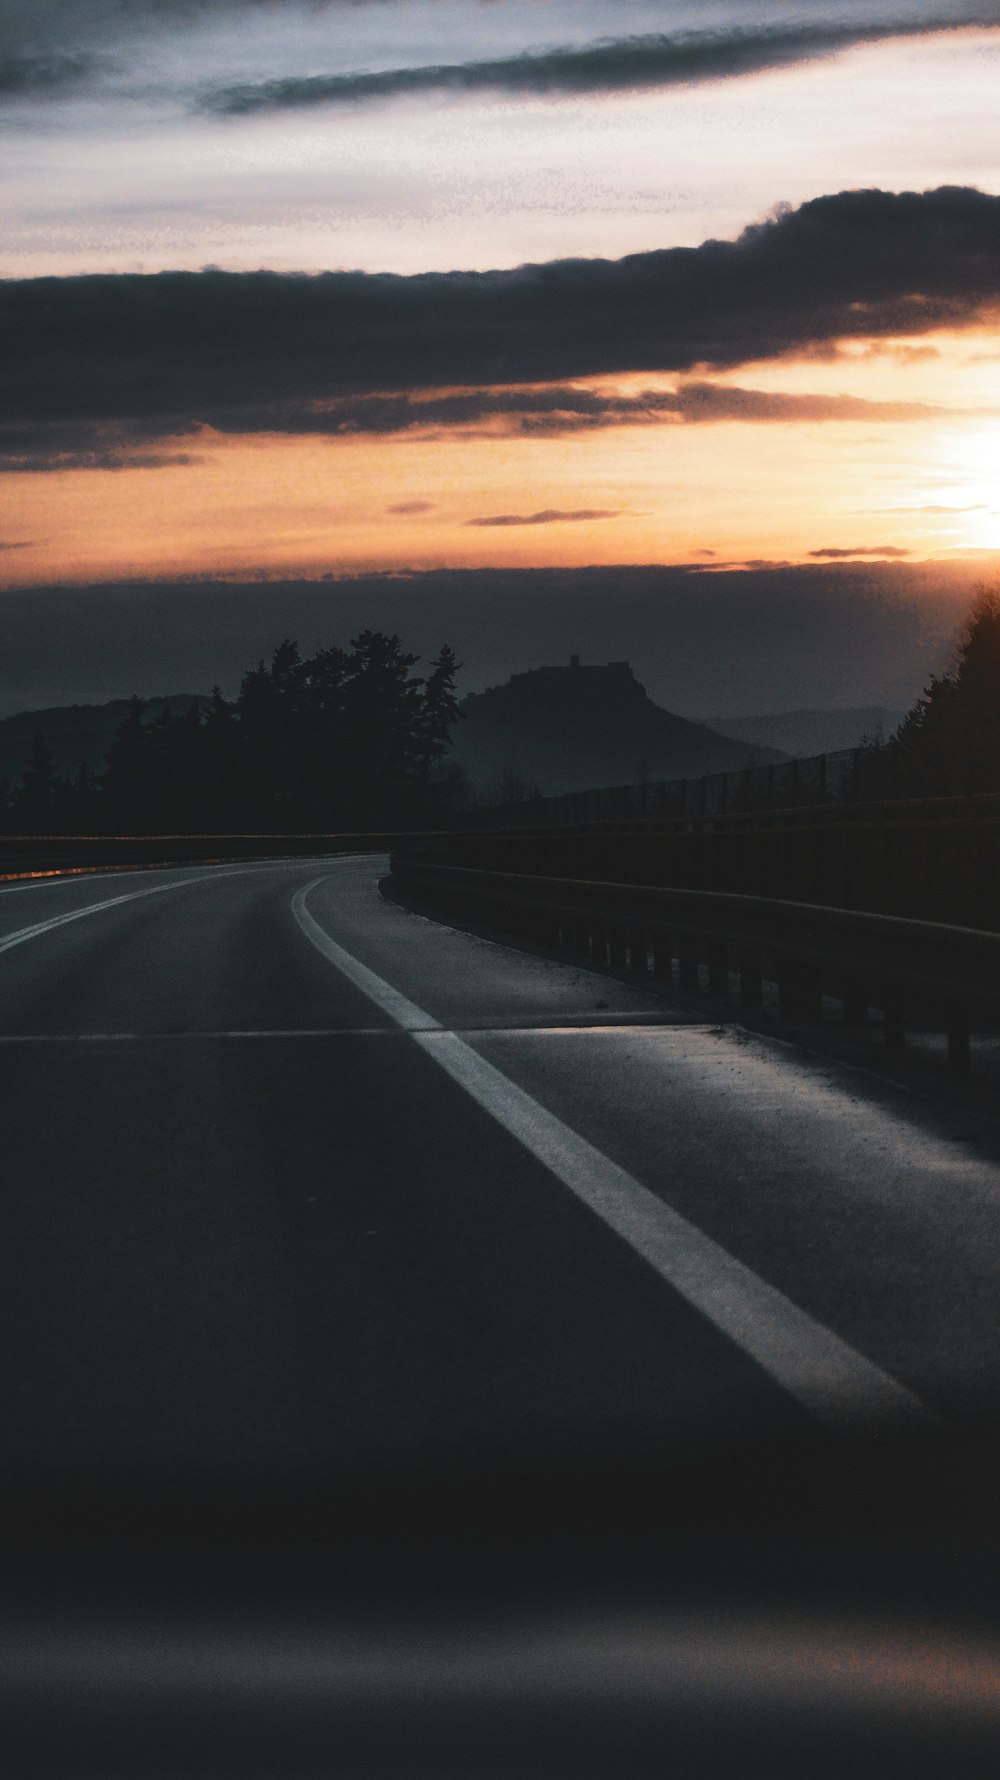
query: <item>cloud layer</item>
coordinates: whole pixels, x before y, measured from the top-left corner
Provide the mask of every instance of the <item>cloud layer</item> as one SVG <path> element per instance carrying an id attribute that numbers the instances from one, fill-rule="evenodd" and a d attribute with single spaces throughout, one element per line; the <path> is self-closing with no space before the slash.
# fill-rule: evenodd
<path id="1" fill-rule="evenodd" d="M 241 115 L 322 105 L 345 105 L 432 93 L 456 95 L 497 92 L 530 96 L 585 95 L 687 86 L 772 71 L 865 45 L 970 26 L 997 28 L 996 9 L 979 7 L 927 16 L 917 21 L 895 19 L 866 25 L 824 22 L 665 34 L 645 34 L 490 59 L 342 74 L 295 76 L 218 87 L 203 95 L 202 108 L 221 115 Z"/>
<path id="2" fill-rule="evenodd" d="M 305 401 L 204 411 L 198 423 L 164 420 L 159 427 L 143 421 L 90 422 L 86 420 L 0 426 L 0 469 L 10 472 L 79 469 L 157 468 L 203 461 L 188 451 L 156 449 L 157 438 L 187 434 L 196 443 L 211 443 L 211 436 L 285 436 L 339 438 L 441 438 L 557 438 L 621 427 L 722 424 L 920 423 L 932 418 L 955 418 L 956 410 L 920 402 L 887 402 L 842 395 L 773 392 L 703 381 L 682 382 L 675 390 L 649 389 L 633 397 L 572 386 L 461 390 L 432 396 L 401 394 L 349 397 L 320 404 Z M 424 502 L 391 510 L 404 513 L 425 511 Z"/>
<path id="3" fill-rule="evenodd" d="M 335 65 L 326 73 L 299 67 L 233 82 L 206 72 L 195 108 L 224 117 L 318 106 L 356 105 L 408 96 L 497 94 L 531 97 L 588 96 L 690 86 L 771 72 L 859 47 L 947 31 L 1000 27 L 994 4 L 919 5 L 897 0 L 896 6 L 869 8 L 865 21 L 828 15 L 780 22 L 747 21 L 747 8 L 737 5 L 714 27 L 653 31 L 477 56 L 475 9 L 454 23 L 473 51 L 467 60 L 413 62 L 341 73 L 336 67 L 338 34 L 315 38 L 306 64 L 325 53 Z M 47 99 L 91 83 L 103 73 L 121 73 L 156 40 L 229 20 L 236 31 L 242 16 L 274 21 L 273 41 L 261 40 L 257 53 L 270 63 L 298 56 L 280 20 L 394 10 L 387 0 L 0 0 L 0 100 Z M 420 51 L 419 5 L 397 4 L 403 41 Z M 559 13 L 537 15 L 531 6 L 522 9 L 526 36 L 543 21 L 560 26 Z M 190 102 L 190 91 L 172 75 L 168 81 L 179 101 Z"/>
<path id="4" fill-rule="evenodd" d="M 605 260 L 566 260 L 496 272 L 419 275 L 169 273 L 0 282 L 0 403 L 5 451 L 32 455 L 47 427 L 63 451 L 95 450 L 94 427 L 106 429 L 107 450 L 122 449 L 116 430 L 127 424 L 131 445 L 212 424 L 226 430 L 391 432 L 428 424 L 451 426 L 498 419 L 522 430 L 615 424 L 631 418 L 746 419 L 907 418 L 896 403 L 881 412 L 847 398 L 786 396 L 714 386 L 700 372 L 832 348 L 841 340 L 909 337 L 984 321 L 1000 309 L 1000 197 L 948 186 L 925 194 L 861 191 L 820 198 L 747 229 L 738 239 Z M 625 400 L 567 388 L 562 380 L 637 372 L 692 373 L 696 378 L 677 392 Z M 417 391 L 453 392 L 416 402 Z M 515 384 L 559 386 L 514 392 Z"/>
<path id="5" fill-rule="evenodd" d="M 891 545 L 876 545 L 874 546 L 842 547 L 826 547 L 810 551 L 808 555 L 812 560 L 835 562 L 859 558 L 877 558 L 885 560 L 896 560 L 908 557 L 911 553 L 907 548 Z"/>
<path id="6" fill-rule="evenodd" d="M 436 395 L 393 394 L 344 398 L 328 403 L 214 414 L 207 423 L 223 433 L 297 433 L 334 436 L 393 436 L 417 431 L 475 429 L 508 436 L 557 436 L 623 426 L 722 423 L 908 422 L 949 415 L 954 411 L 918 402 L 884 402 L 849 396 L 771 392 L 700 380 L 681 383 L 676 390 L 650 389 L 631 396 L 566 385 L 462 390 Z"/>
<path id="7" fill-rule="evenodd" d="M 619 509 L 590 509 L 570 510 L 546 509 L 525 515 L 509 514 L 476 517 L 467 521 L 467 525 L 474 528 L 503 528 L 547 525 L 555 523 L 577 523 L 611 519 L 619 516 Z"/>
<path id="8" fill-rule="evenodd" d="M 30 51 L 0 54 L 0 99 L 19 99 L 50 96 L 75 87 L 89 79 L 104 65 L 101 59 L 83 51 Z"/>

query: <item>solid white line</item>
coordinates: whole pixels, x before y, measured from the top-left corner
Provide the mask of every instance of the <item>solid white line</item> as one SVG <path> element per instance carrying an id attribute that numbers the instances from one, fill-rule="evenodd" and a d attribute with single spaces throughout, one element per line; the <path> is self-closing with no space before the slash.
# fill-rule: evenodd
<path id="1" fill-rule="evenodd" d="M 20 929 L 0 940 L 0 954 L 26 942 L 67 924 L 127 902 L 182 887 L 197 880 L 184 879 L 127 893 L 89 905 L 83 908 L 65 913 Z"/>
<path id="2" fill-rule="evenodd" d="M 690 1302 L 818 1419 L 837 1426 L 890 1418 L 923 1427 L 938 1419 L 908 1390 L 811 1317 L 541 1105 L 453 1033 L 414 1033 L 415 1041 L 446 1073 Z"/>
<path id="3" fill-rule="evenodd" d="M 132 900 L 215 879 L 243 875 L 254 875 L 273 866 L 316 863 L 312 860 L 283 860 L 244 864 L 233 862 L 194 868 L 198 875 L 156 884 L 139 890 L 122 894 L 20 929 L 0 940 L 0 953 L 70 922 Z M 80 883 L 81 878 L 68 879 L 46 879 L 41 883 L 9 887 L 14 888 L 41 888 L 53 883 Z M 121 873 L 114 876 L 137 875 L 133 873 Z"/>
<path id="4" fill-rule="evenodd" d="M 337 944 L 314 919 L 305 906 L 307 897 L 325 878 L 315 879 L 295 895 L 292 902 L 292 912 L 299 926 L 319 952 L 390 1018 L 407 1032 L 442 1030 L 441 1023 L 431 1017 Z"/>
<path id="5" fill-rule="evenodd" d="M 303 905 L 321 878 L 298 893 L 292 905 L 299 925 L 321 953 L 413 1036 L 420 1049 L 678 1292 L 816 1419 L 840 1432 L 863 1424 L 927 1432 L 944 1426 L 941 1419 L 912 1392 L 799 1307 L 560 1120 L 457 1036 L 427 1015 L 329 938 Z"/>

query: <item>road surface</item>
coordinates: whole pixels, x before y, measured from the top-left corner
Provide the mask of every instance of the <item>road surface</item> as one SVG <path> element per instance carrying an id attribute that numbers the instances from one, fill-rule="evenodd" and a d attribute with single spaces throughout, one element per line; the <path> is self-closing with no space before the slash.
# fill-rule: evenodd
<path id="1" fill-rule="evenodd" d="M 0 1337 L 5 1480 L 211 1483 L 433 1476 L 457 1467 L 642 1463 L 699 1447 L 858 1427 L 969 1428 L 995 1416 L 1000 1400 L 1000 1184 L 995 1127 L 738 1028 L 713 1029 L 641 987 L 515 951 L 426 920 L 379 895 L 385 859 L 370 857 L 122 874 L 0 888 L 0 1092 L 3 1136 Z"/>

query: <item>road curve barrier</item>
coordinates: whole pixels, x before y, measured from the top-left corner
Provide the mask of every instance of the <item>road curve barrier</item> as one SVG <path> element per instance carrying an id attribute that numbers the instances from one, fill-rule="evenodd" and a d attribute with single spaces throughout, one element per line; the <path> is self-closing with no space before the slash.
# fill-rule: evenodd
<path id="1" fill-rule="evenodd" d="M 0 836 L 0 880 L 119 870 L 229 863 L 242 861 L 342 855 L 346 853 L 387 852 L 402 839 L 399 831 L 364 833 L 314 834 L 267 834 L 92 836 Z"/>
<path id="2" fill-rule="evenodd" d="M 392 852 L 392 879 L 402 892 L 438 913 L 476 922 L 562 956 L 643 978 L 736 997 L 745 1009 L 764 1005 L 764 982 L 776 984 L 780 1016 L 802 1021 L 821 1017 L 825 996 L 837 1000 L 848 1025 L 863 1026 L 875 1011 L 882 1016 L 886 1046 L 899 1051 L 905 1044 L 908 1023 L 947 1033 L 949 1064 L 962 1071 L 970 1067 L 970 1032 L 1000 1026 L 1000 933 L 862 911 L 756 896 L 492 871 L 438 863 L 402 848 Z"/>

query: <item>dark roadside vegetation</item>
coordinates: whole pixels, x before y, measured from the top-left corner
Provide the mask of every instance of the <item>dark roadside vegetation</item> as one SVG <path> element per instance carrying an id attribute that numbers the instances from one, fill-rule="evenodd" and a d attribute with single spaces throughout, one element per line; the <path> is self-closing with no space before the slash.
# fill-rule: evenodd
<path id="1" fill-rule="evenodd" d="M 461 665 L 446 644 L 423 677 L 398 637 L 365 629 L 344 649 L 331 646 L 306 659 L 291 640 L 244 674 L 237 697 L 230 702 L 217 688 L 210 699 L 154 716 L 134 697 L 103 763 L 89 764 L 72 774 L 59 771 L 46 735 L 37 733 L 28 764 L 14 785 L 0 779 L 0 833 L 27 835 L 307 833 L 431 827 L 449 824 L 474 801 L 467 776 L 449 756 L 459 711 L 454 681 Z M 949 668 L 933 676 L 893 737 L 868 743 L 863 751 L 879 757 L 879 781 L 898 799 L 965 797 L 1000 792 L 1000 582 L 1000 575 L 979 588 Z M 507 801 L 525 796 L 527 785 L 506 785 Z M 502 780 L 485 802 L 503 804 Z"/>
<path id="2" fill-rule="evenodd" d="M 461 664 L 445 644 L 424 677 L 414 673 L 418 659 L 405 651 L 398 636 L 365 630 L 345 650 L 331 646 L 306 659 L 290 639 L 244 675 L 236 698 L 229 702 L 216 687 L 209 703 L 148 720 L 142 699 L 133 698 L 100 770 L 84 766 L 73 777 L 58 772 L 47 739 L 39 732 L 21 779 L 12 787 L 0 781 L 0 831 L 10 834 L 271 833 L 339 832 L 432 825 L 448 818 L 466 794 L 462 775 L 446 761 L 451 728 L 458 719 L 454 680 Z"/>
<path id="3" fill-rule="evenodd" d="M 932 678 L 892 739 L 878 745 L 894 762 L 900 795 L 914 797 L 965 796 L 1000 792 L 1000 574 L 979 588 L 949 670 Z"/>

